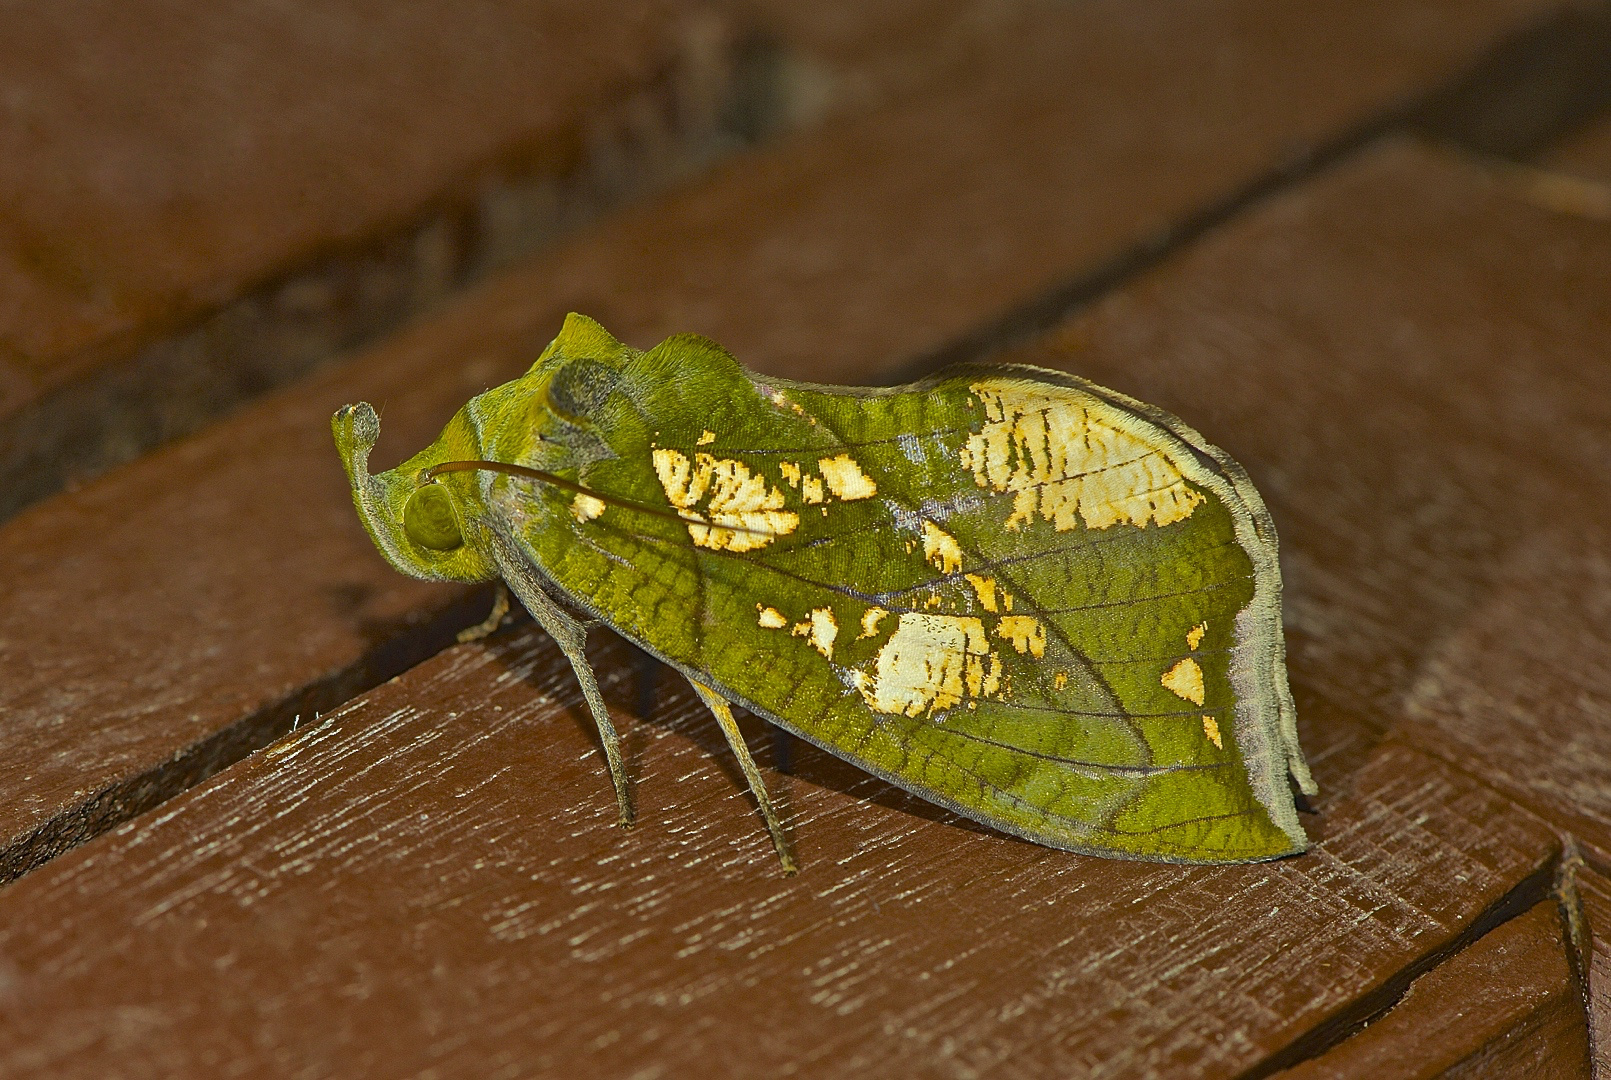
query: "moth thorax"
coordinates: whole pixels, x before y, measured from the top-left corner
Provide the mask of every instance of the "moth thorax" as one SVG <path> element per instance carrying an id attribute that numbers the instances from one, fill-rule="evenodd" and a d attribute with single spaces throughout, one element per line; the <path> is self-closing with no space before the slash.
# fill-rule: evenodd
<path id="1" fill-rule="evenodd" d="M 620 373 L 612 367 L 591 359 L 579 358 L 567 362 L 553 374 L 545 396 L 548 408 L 563 417 L 573 420 L 590 420 L 610 396 L 620 378 Z"/>

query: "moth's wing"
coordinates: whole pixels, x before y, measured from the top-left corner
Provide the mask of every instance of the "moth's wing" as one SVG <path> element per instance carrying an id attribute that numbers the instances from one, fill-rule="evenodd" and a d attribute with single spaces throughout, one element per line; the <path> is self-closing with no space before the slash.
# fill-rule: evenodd
<path id="1" fill-rule="evenodd" d="M 1264 509 L 1211 448 L 1137 404 L 1058 374 L 1030 369 L 965 369 L 915 388 L 861 393 L 747 379 L 730 361 L 687 338 L 675 387 L 656 377 L 636 387 L 632 417 L 619 413 L 609 427 L 615 458 L 589 465 L 584 481 L 612 494 L 684 508 L 712 524 L 687 526 L 611 508 L 592 517 L 551 513 L 520 533 L 530 556 L 568 597 L 672 664 L 783 727 L 912 792 L 988 824 L 1051 846 L 1117 857 L 1224 863 L 1288 855 L 1305 847 L 1286 777 L 1295 743 L 1280 649 L 1278 573 Z"/>

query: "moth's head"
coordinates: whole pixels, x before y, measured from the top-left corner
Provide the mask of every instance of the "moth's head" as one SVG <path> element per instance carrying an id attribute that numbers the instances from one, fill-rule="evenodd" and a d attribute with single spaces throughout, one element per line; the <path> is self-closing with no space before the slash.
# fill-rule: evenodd
<path id="1" fill-rule="evenodd" d="M 412 577 L 480 583 L 498 575 L 490 553 L 482 503 L 471 472 L 460 472 L 431 477 L 430 468 L 443 462 L 479 458 L 472 429 L 462 414 L 456 415 L 433 444 L 394 469 L 373 476 L 368 471 L 368 457 L 379 436 L 379 417 L 367 402 L 342 407 L 331 420 L 334 437 L 351 483 L 355 507 L 372 540 L 394 568 Z"/>

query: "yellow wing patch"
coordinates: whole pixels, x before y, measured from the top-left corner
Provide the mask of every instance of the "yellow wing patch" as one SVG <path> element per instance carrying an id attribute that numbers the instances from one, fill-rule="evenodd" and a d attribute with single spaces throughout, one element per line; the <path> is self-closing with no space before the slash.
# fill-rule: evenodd
<path id="1" fill-rule="evenodd" d="M 1119 523 L 1139 527 L 1170 524 L 1187 518 L 1206 497 L 1187 485 L 1180 471 L 1157 447 L 1115 422 L 1101 403 L 1076 392 L 1025 381 L 993 380 L 970 385 L 984 407 L 986 420 L 959 450 L 962 465 L 973 472 L 977 485 L 1015 494 L 1013 510 L 1005 525 L 1015 530 L 1039 517 L 1065 532 L 1082 522 L 1087 529 L 1104 529 Z"/>
<path id="2" fill-rule="evenodd" d="M 753 473 L 744 463 L 731 459 L 718 459 L 707 453 L 697 453 L 692 461 L 678 450 L 658 448 L 652 451 L 654 469 L 668 500 L 690 520 L 687 527 L 695 546 L 740 552 L 761 548 L 798 528 L 799 514 L 783 509 L 785 493 L 779 488 L 769 487 L 764 477 Z M 708 496 L 706 518 L 694 515 L 695 507 Z"/>
<path id="3" fill-rule="evenodd" d="M 572 501 L 571 511 L 577 522 L 583 522 L 597 518 L 605 511 L 606 505 L 603 501 L 593 496 L 583 493 L 578 493 Z"/>
<path id="4" fill-rule="evenodd" d="M 1192 628 L 1186 635 L 1186 642 L 1190 650 L 1196 650 L 1200 644 L 1208 629 L 1208 623 L 1205 621 Z"/>
<path id="5" fill-rule="evenodd" d="M 830 608 L 813 608 L 807 619 L 794 625 L 790 632 L 794 635 L 807 638 L 810 644 L 826 659 L 831 660 L 838 631 L 837 622 Z"/>
<path id="6" fill-rule="evenodd" d="M 978 617 L 908 612 L 900 614 L 894 631 L 867 665 L 849 673 L 849 679 L 871 709 L 886 714 L 915 717 L 942 711 L 965 702 L 972 709 L 982 697 L 1005 698 L 1007 689 L 1001 657 L 991 649 L 985 622 Z M 839 625 L 831 608 L 813 608 L 807 617 L 790 625 L 780 610 L 757 603 L 758 625 L 771 630 L 788 627 L 791 635 L 806 639 L 826 660 L 833 660 Z M 1025 616 L 999 619 L 993 631 L 1021 652 L 1040 658 L 1044 651 L 1047 631 L 1039 620 Z M 876 637 L 890 611 L 870 606 L 861 615 L 859 640 Z M 1058 673 L 1059 690 L 1068 682 L 1066 674 Z"/>
<path id="7" fill-rule="evenodd" d="M 1160 677 L 1163 686 L 1181 698 L 1200 706 L 1204 703 L 1205 693 L 1202 670 L 1195 660 L 1189 657 L 1179 661 Z"/>
<path id="8" fill-rule="evenodd" d="M 967 573 L 964 578 L 974 589 L 980 604 L 986 612 L 994 613 L 998 610 L 996 593 L 997 585 L 995 579 Z"/>
<path id="9" fill-rule="evenodd" d="M 848 454 L 841 454 L 833 458 L 819 459 L 818 467 L 831 493 L 843 501 L 854 501 L 873 497 L 877 491 L 876 483 L 863 473 L 859 464 Z"/>
<path id="10" fill-rule="evenodd" d="M 877 491 L 875 482 L 861 471 L 859 464 L 849 454 L 841 454 L 836 457 L 820 459 L 818 465 L 820 476 L 807 475 L 798 462 L 780 461 L 778 467 L 783 480 L 791 487 L 800 491 L 802 502 L 808 505 L 821 505 L 827 501 L 829 493 L 843 501 L 853 501 L 872 497 Z"/>
<path id="11" fill-rule="evenodd" d="M 896 630 L 875 657 L 872 671 L 855 671 L 851 676 L 869 707 L 878 712 L 913 717 L 950 708 L 967 698 L 994 695 L 1001 686 L 1001 662 L 989 650 L 983 624 L 979 618 L 902 612 Z"/>
<path id="12" fill-rule="evenodd" d="M 962 563 L 962 552 L 959 545 L 955 539 L 932 522 L 925 519 L 922 523 L 923 529 L 924 558 L 942 573 L 949 575 L 958 572 Z"/>
<path id="13" fill-rule="evenodd" d="M 1201 717 L 1205 736 L 1217 749 L 1223 749 L 1223 740 L 1217 722 L 1213 716 L 1205 714 Z"/>
<path id="14" fill-rule="evenodd" d="M 1043 656 L 1046 643 L 1046 627 L 1037 619 L 1031 616 L 1003 616 L 999 621 L 996 632 L 1001 637 L 1011 643 L 1019 654 L 1030 653 L 1037 659 Z"/>

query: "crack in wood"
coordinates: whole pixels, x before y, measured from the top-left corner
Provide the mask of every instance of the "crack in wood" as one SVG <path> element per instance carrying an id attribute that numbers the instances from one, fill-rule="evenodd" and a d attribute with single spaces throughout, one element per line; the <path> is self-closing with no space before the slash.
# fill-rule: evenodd
<path id="1" fill-rule="evenodd" d="M 1237 1080 L 1259 1080 L 1324 1054 L 1390 1012 L 1400 1003 L 1416 979 L 1477 943 L 1488 934 L 1554 894 L 1566 859 L 1558 854 L 1541 865 L 1490 906 L 1447 944 L 1430 952 L 1405 967 L 1254 1066 L 1238 1075 Z"/>
<path id="2" fill-rule="evenodd" d="M 355 663 L 304 686 L 288 697 L 269 703 L 216 732 L 152 769 L 113 783 L 46 821 L 0 850 L 0 888 L 71 849 L 166 802 L 290 732 L 304 718 L 331 711 L 453 645 L 459 631 L 478 622 L 490 603 L 491 586 L 467 591 L 410 630 L 385 639 Z"/>

